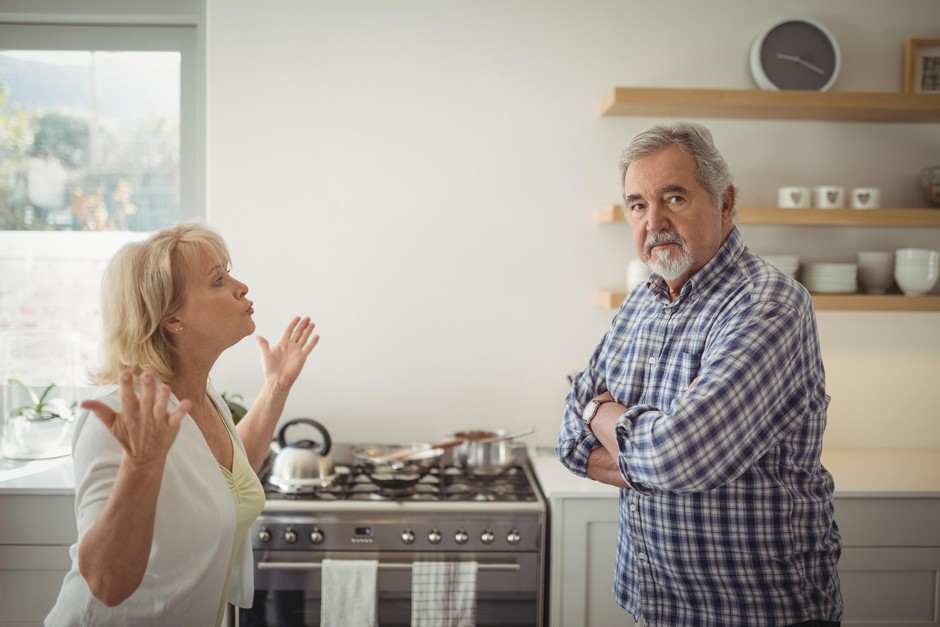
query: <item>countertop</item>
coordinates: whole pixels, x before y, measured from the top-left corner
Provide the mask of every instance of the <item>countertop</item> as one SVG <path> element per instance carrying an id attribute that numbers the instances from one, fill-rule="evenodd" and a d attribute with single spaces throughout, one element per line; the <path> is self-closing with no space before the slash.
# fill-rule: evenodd
<path id="1" fill-rule="evenodd" d="M 835 496 L 839 498 L 940 498 L 940 449 L 845 449 L 833 448 L 823 450 L 822 461 L 835 479 Z M 19 494 L 74 495 L 74 478 L 70 456 L 50 460 L 22 461 L 0 459 L 0 494 Z M 555 459 L 553 450 L 541 447 L 530 449 L 530 457 L 546 498 L 593 498 L 616 497 L 619 492 L 616 488 L 574 476 Z"/>
<path id="2" fill-rule="evenodd" d="M 27 461 L 0 459 L 0 495 L 5 494 L 73 495 L 75 487 L 72 460 L 70 456 L 66 456 L 52 459 Z"/>
<path id="3" fill-rule="evenodd" d="M 845 449 L 833 448 L 823 450 L 822 461 L 835 480 L 835 498 L 940 498 L 940 449 Z M 538 447 L 529 453 L 544 493 L 548 499 L 561 498 L 593 498 L 616 497 L 619 491 L 614 487 L 574 476 L 554 458 L 554 451 Z"/>

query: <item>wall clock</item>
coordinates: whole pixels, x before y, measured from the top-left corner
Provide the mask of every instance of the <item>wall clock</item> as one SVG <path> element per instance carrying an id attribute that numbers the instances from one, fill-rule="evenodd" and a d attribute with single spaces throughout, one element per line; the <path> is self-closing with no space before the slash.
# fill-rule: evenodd
<path id="1" fill-rule="evenodd" d="M 760 88 L 767 90 L 808 90 L 825 91 L 831 88 L 838 77 L 841 65 L 841 56 L 838 43 L 830 31 L 820 23 L 807 18 L 790 18 L 775 22 L 759 34 L 752 44 L 750 52 L 750 67 L 754 80 Z"/>

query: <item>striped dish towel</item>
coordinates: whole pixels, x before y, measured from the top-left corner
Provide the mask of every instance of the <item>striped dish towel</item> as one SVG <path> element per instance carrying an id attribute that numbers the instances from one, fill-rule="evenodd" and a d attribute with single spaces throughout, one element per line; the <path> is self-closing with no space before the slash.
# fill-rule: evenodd
<path id="1" fill-rule="evenodd" d="M 412 627 L 475 627 L 476 617 L 477 561 L 465 561 L 463 562 L 414 562 L 412 573 Z"/>

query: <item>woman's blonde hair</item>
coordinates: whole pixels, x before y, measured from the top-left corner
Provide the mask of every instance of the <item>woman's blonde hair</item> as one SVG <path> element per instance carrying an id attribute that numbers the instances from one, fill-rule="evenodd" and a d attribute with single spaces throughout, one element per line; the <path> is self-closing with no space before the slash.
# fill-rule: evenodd
<path id="1" fill-rule="evenodd" d="M 230 258 L 226 245 L 219 235 L 207 227 L 196 224 L 181 224 L 157 232 L 144 241 L 127 244 L 119 250 L 108 264 L 102 281 L 101 308 L 103 330 L 102 367 L 91 376 L 98 384 L 116 383 L 121 372 L 127 368 L 136 376 L 145 370 L 151 371 L 161 380 L 168 381 L 176 370 L 178 354 L 170 336 L 162 324 L 184 306 L 188 278 L 195 265 L 198 252 L 204 251 L 224 267 L 228 266 Z"/>

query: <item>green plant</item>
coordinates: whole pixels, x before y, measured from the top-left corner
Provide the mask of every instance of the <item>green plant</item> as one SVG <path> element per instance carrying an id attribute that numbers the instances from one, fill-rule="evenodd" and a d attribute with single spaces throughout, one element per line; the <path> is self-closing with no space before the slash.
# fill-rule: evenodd
<path id="1" fill-rule="evenodd" d="M 31 404 L 18 407 L 11 413 L 14 417 L 21 416 L 30 421 L 50 420 L 59 418 L 64 419 L 71 419 L 72 411 L 62 398 L 48 399 L 49 394 L 57 386 L 53 383 L 49 384 L 38 396 L 31 388 L 18 379 L 10 378 L 8 384 L 17 386 L 24 391 L 31 401 Z"/>
<path id="2" fill-rule="evenodd" d="M 232 415 L 233 422 L 236 424 L 244 417 L 248 410 L 241 402 L 243 399 L 241 395 L 237 394 L 231 394 L 227 392 L 222 392 L 221 396 L 229 408 Z"/>

